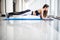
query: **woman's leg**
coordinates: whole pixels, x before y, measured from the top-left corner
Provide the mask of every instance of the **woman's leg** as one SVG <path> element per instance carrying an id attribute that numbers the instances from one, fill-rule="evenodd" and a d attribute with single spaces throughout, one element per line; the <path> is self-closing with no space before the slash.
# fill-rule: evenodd
<path id="1" fill-rule="evenodd" d="M 24 11 L 18 12 L 14 12 L 8 13 L 7 18 L 9 18 L 11 16 L 15 15 L 19 15 L 24 14 L 32 10 L 26 10 Z"/>

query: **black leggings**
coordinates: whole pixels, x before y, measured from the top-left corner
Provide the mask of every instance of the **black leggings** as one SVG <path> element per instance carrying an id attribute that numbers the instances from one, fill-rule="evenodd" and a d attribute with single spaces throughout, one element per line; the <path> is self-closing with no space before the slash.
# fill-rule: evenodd
<path id="1" fill-rule="evenodd" d="M 30 11 L 32 10 L 26 10 L 24 11 L 18 12 L 14 12 L 8 13 L 7 18 L 9 18 L 11 16 L 16 15 L 20 15 Z"/>

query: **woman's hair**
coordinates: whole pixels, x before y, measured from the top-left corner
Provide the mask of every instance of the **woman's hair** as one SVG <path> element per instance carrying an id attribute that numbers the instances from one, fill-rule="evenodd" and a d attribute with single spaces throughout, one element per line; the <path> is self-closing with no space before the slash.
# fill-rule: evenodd
<path id="1" fill-rule="evenodd" d="M 42 7 L 45 8 L 45 7 L 48 8 L 49 6 L 50 5 L 46 4 Z"/>
<path id="2" fill-rule="evenodd" d="M 45 10 L 44 12 L 43 10 L 43 16 L 46 17 L 47 16 L 47 12 L 49 12 Z"/>

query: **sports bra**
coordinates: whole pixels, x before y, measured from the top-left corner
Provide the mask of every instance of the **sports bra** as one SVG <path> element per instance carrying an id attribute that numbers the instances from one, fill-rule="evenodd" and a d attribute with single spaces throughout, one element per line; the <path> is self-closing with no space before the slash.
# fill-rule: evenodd
<path id="1" fill-rule="evenodd" d="M 42 18 L 39 12 L 37 10 L 35 11 L 36 15 L 36 16 L 40 15 L 41 20 Z M 32 13 L 31 15 L 33 15 L 33 10 Z"/>
<path id="2" fill-rule="evenodd" d="M 35 14 L 36 12 L 36 16 L 40 15 L 40 14 L 36 9 Z M 33 11 L 32 14 L 30 15 L 33 15 Z"/>

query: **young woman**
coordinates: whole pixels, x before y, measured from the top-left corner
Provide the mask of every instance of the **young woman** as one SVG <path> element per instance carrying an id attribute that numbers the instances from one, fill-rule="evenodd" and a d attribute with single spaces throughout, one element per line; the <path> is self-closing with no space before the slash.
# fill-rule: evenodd
<path id="1" fill-rule="evenodd" d="M 37 16 L 40 15 L 40 18 L 46 18 L 47 17 L 48 9 L 49 5 L 45 4 L 42 9 L 37 10 L 32 12 L 32 16 L 33 15 Z"/>
<path id="2" fill-rule="evenodd" d="M 24 13 L 30 14 L 26 12 L 30 12 L 31 16 L 32 15 L 38 16 L 39 14 L 40 18 L 46 18 L 47 17 L 48 9 L 49 5 L 45 4 L 42 9 L 36 10 L 37 11 L 32 11 L 32 14 L 30 11 L 32 10 L 27 10 L 19 12 L 13 12 L 8 14 L 7 18 L 8 18 L 12 15 L 17 15 L 26 14 Z"/>

